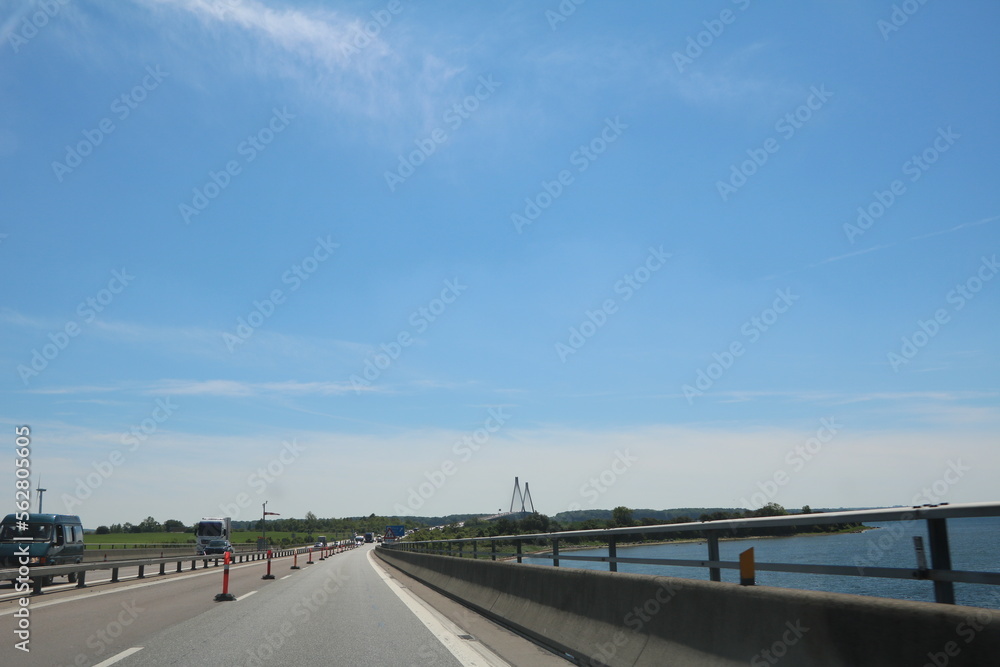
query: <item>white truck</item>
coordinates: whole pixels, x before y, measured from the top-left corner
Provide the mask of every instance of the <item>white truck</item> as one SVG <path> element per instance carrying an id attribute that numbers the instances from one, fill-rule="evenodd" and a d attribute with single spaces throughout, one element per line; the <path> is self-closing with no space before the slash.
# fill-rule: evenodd
<path id="1" fill-rule="evenodd" d="M 232 542 L 231 517 L 224 517 L 222 518 L 204 518 L 196 524 L 195 530 L 196 540 L 196 555 L 203 555 L 206 546 L 213 540 L 223 539 Z"/>

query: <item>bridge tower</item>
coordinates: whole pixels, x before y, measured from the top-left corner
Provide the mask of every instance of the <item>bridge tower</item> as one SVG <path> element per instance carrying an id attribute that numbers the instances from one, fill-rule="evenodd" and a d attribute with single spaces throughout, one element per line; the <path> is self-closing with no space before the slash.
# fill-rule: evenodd
<path id="1" fill-rule="evenodd" d="M 514 513 L 515 499 L 520 499 L 520 513 L 529 513 L 524 502 L 527 500 L 528 506 L 530 506 L 530 513 L 535 513 L 528 484 L 526 481 L 523 494 L 520 487 L 519 478 L 515 476 L 515 483 L 509 512 Z"/>

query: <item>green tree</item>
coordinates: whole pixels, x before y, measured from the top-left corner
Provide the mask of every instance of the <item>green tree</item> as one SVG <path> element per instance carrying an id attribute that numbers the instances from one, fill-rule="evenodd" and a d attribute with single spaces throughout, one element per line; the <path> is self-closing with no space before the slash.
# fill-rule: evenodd
<path id="1" fill-rule="evenodd" d="M 108 526 L 100 525 L 102 526 L 98 526 L 95 532 L 99 535 L 103 535 L 110 534 L 110 530 Z"/>
<path id="2" fill-rule="evenodd" d="M 624 506 L 617 506 L 612 511 L 612 520 L 614 525 L 620 527 L 629 527 L 634 525 L 633 514 L 632 510 Z"/>
<path id="3" fill-rule="evenodd" d="M 162 530 L 162 525 L 151 516 L 148 517 L 138 524 L 138 530 L 135 532 L 158 532 Z"/>

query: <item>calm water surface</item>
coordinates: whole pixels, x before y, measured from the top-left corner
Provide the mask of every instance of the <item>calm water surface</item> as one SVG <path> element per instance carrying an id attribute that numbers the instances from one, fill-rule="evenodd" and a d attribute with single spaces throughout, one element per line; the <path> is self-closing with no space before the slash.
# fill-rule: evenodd
<path id="1" fill-rule="evenodd" d="M 912 537 L 922 535 L 930 558 L 925 521 L 870 523 L 874 529 L 859 533 L 720 541 L 721 561 L 738 561 L 740 552 L 753 546 L 756 562 L 843 565 L 859 567 L 890 567 L 915 568 L 917 563 Z M 932 582 L 855 576 L 837 576 L 758 571 L 756 584 L 811 590 L 867 595 L 934 602 Z M 1000 517 L 948 520 L 952 569 L 1000 572 Z M 703 541 L 696 543 L 649 545 L 618 548 L 618 556 L 633 558 L 707 559 L 707 544 Z M 957 604 L 1000 609 L 1000 586 L 955 584 Z M 708 569 L 671 566 L 619 563 L 619 571 L 709 580 Z M 560 567 L 608 570 L 608 563 L 560 560 Z M 562 555 L 608 555 L 607 548 L 565 551 Z M 736 583 L 739 579 L 738 570 L 722 569 L 722 580 Z M 552 565 L 550 560 L 525 558 L 531 564 Z"/>

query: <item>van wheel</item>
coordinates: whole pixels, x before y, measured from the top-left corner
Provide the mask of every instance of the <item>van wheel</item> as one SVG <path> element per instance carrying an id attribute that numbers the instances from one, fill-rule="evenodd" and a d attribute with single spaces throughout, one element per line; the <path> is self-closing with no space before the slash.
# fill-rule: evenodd
<path id="1" fill-rule="evenodd" d="M 69 583 L 76 583 L 77 579 L 77 575 L 74 571 L 74 573 L 68 573 L 67 578 Z"/>

